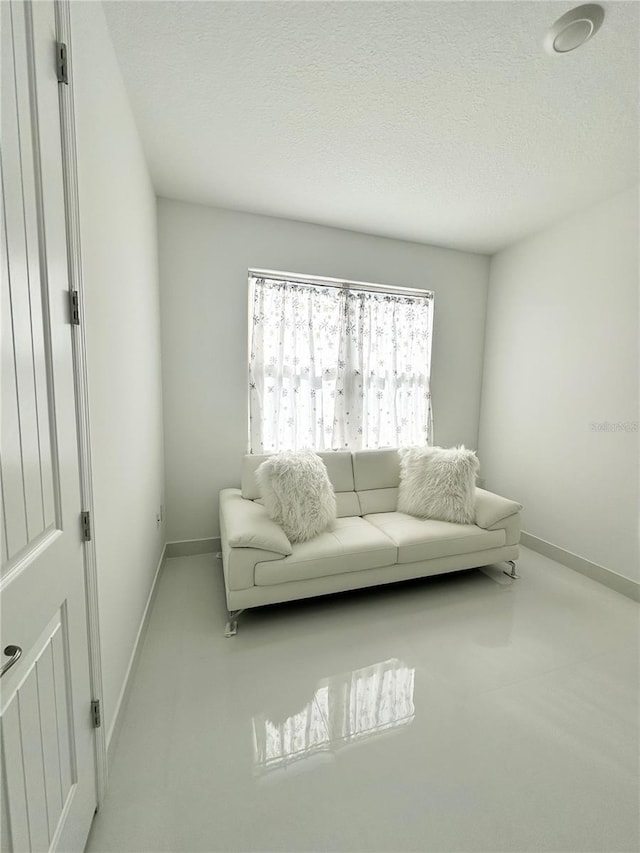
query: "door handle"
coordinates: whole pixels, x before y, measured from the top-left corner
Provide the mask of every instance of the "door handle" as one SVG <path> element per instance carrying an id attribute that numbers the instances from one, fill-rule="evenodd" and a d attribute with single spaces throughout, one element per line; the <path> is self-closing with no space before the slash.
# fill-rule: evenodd
<path id="1" fill-rule="evenodd" d="M 18 661 L 22 654 L 22 650 L 19 646 L 13 645 L 7 645 L 4 650 L 4 655 L 11 656 L 8 661 L 4 663 L 0 669 L 0 678 Z"/>

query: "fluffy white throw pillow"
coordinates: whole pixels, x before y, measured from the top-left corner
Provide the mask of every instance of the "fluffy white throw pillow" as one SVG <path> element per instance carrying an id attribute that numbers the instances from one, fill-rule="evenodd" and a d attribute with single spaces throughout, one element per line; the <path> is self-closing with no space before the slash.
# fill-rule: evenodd
<path id="1" fill-rule="evenodd" d="M 471 525 L 475 519 L 475 483 L 479 462 L 475 452 L 462 447 L 446 449 L 438 447 L 411 448 L 400 451 L 400 482 L 398 496 L 398 510 L 415 516 Z"/>
<path id="2" fill-rule="evenodd" d="M 291 542 L 300 542 L 309 540 L 325 530 L 336 517 L 336 497 L 324 463 L 311 449 L 273 455 L 263 462 L 256 471 L 256 477 L 265 508 L 270 517 L 281 526 Z"/>

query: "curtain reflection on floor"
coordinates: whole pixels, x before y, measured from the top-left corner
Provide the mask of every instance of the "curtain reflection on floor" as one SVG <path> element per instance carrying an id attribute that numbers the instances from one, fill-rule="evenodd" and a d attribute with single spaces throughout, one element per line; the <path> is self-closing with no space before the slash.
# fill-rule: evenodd
<path id="1" fill-rule="evenodd" d="M 415 715 L 413 700 L 415 671 L 397 659 L 391 659 L 364 668 L 323 679 L 318 686 L 311 701 L 300 711 L 282 722 L 273 722 L 264 715 L 258 715 L 253 718 L 254 758 L 256 770 L 260 773 L 267 772 L 322 752 L 332 752 L 345 745 L 409 723 Z"/>

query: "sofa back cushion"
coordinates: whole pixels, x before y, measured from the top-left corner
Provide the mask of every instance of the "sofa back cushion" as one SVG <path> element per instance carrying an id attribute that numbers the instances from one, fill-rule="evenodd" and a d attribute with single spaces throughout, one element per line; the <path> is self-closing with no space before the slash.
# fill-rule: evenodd
<path id="1" fill-rule="evenodd" d="M 383 512 L 391 512 L 397 509 L 398 488 L 400 480 L 400 458 L 397 449 L 383 449 L 381 450 L 343 451 L 318 452 L 327 469 L 329 478 L 335 490 L 338 517 L 358 516 Z M 260 493 L 254 472 L 268 455 L 249 454 L 243 460 L 241 483 L 242 497 L 253 500 L 260 499 Z"/>
<path id="2" fill-rule="evenodd" d="M 400 458 L 397 449 L 382 449 L 380 450 L 365 450 L 353 452 L 353 462 L 354 486 L 356 491 L 361 492 L 373 490 L 393 488 L 397 489 L 400 482 Z"/>
<path id="3" fill-rule="evenodd" d="M 336 500 L 337 518 L 356 516 L 362 516 L 360 504 L 357 493 L 354 490 L 350 492 L 336 492 Z"/>
<path id="4" fill-rule="evenodd" d="M 384 512 L 394 512 L 397 508 L 397 500 L 400 477 L 400 464 L 398 451 L 394 449 L 354 451 L 353 455 L 354 481 L 362 515 Z"/>
<path id="5" fill-rule="evenodd" d="M 336 495 L 337 513 L 338 517 L 359 516 L 361 512 L 357 494 L 355 493 L 351 451 L 327 451 L 318 454 L 323 461 Z M 260 492 L 255 473 L 260 464 L 270 455 L 246 454 L 243 460 L 241 482 L 242 497 L 253 500 L 260 498 Z"/>
<path id="6" fill-rule="evenodd" d="M 371 514 L 387 512 L 393 512 L 397 510 L 398 488 L 389 488 L 385 489 L 375 489 L 356 492 L 360 506 L 360 514 L 364 516 Z"/>

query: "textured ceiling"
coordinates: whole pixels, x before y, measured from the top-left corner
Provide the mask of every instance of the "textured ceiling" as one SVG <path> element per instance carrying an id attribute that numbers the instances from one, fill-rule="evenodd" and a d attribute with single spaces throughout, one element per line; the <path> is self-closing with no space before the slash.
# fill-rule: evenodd
<path id="1" fill-rule="evenodd" d="M 575 53 L 550 57 L 541 46 L 548 26 L 575 3 L 548 2 L 206 2 L 128 0 L 103 4 L 158 194 L 165 197 L 319 223 L 381 235 L 489 253 L 608 194 L 638 181 L 638 152 L 640 7 L 634 2 L 602 3 L 607 13 L 600 33 Z"/>

